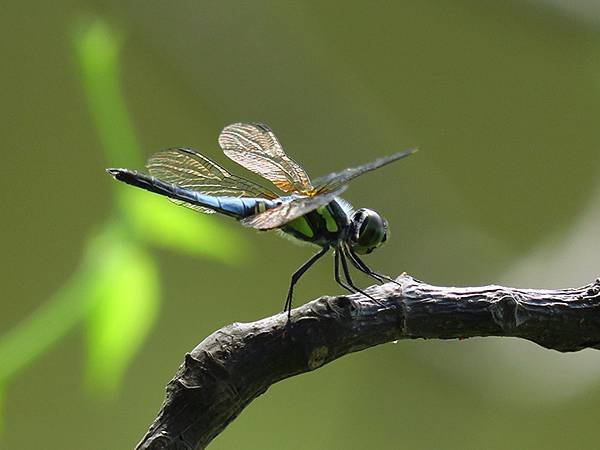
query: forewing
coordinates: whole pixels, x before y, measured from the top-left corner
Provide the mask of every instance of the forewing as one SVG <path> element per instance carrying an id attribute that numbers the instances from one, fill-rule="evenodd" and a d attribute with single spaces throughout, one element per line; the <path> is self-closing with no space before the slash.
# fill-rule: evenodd
<path id="1" fill-rule="evenodd" d="M 261 230 L 268 230 L 280 227 L 285 224 L 314 210 L 329 203 L 342 193 L 347 187 L 343 186 L 335 191 L 325 193 L 311 197 L 307 196 L 298 198 L 285 203 L 281 205 L 258 214 L 241 220 L 241 223 L 246 226 Z"/>
<path id="2" fill-rule="evenodd" d="M 351 180 L 367 172 L 371 171 L 412 154 L 418 150 L 413 148 L 385 157 L 376 160 L 366 164 L 353 168 L 348 168 L 342 171 L 333 173 L 319 178 L 315 181 L 315 192 L 318 193 L 334 191 Z"/>
<path id="3" fill-rule="evenodd" d="M 276 194 L 249 180 L 234 175 L 194 150 L 185 148 L 173 148 L 157 152 L 147 161 L 147 167 L 152 175 L 163 181 L 206 194 L 216 196 L 272 198 L 277 198 Z M 212 210 L 177 200 L 170 199 L 176 203 L 204 213 L 215 213 Z"/>
<path id="4" fill-rule="evenodd" d="M 239 164 L 269 180 L 283 191 L 289 193 L 294 192 L 307 193 L 312 190 L 310 179 L 302 167 L 286 155 L 277 138 L 267 125 L 257 124 L 235 123 L 224 128 L 219 137 L 219 144 L 227 156 Z"/>

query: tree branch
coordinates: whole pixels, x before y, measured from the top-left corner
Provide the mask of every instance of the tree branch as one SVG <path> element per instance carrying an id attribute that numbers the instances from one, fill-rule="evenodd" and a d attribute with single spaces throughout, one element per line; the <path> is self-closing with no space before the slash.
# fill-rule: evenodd
<path id="1" fill-rule="evenodd" d="M 459 288 L 430 286 L 404 274 L 394 283 L 371 287 L 367 291 L 377 302 L 360 295 L 322 297 L 292 311 L 292 327 L 286 327 L 286 314 L 280 314 L 251 323 L 235 323 L 216 331 L 185 356 L 185 360 L 167 387 L 166 398 L 158 416 L 138 446 L 137 450 L 178 450 L 203 449 L 254 399 L 280 380 L 315 369 L 344 355 L 380 344 L 401 339 L 429 338 L 448 339 L 481 336 L 509 336 L 527 339 L 547 348 L 563 352 L 577 351 L 586 348 L 600 348 L 600 279 L 589 285 L 580 288 L 553 290 L 518 289 L 495 286 Z"/>

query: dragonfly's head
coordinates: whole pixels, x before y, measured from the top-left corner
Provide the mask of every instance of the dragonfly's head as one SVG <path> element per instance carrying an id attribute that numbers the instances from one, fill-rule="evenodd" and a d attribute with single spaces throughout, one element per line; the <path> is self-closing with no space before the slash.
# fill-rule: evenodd
<path id="1" fill-rule="evenodd" d="M 353 213 L 351 220 L 348 241 L 353 250 L 359 254 L 368 254 L 383 244 L 387 240 L 388 228 L 387 221 L 380 216 L 377 212 L 365 208 L 361 208 Z"/>

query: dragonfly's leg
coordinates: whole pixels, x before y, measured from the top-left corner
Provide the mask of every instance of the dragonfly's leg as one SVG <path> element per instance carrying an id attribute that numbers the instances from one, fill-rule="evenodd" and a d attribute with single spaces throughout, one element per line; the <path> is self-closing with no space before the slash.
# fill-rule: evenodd
<path id="1" fill-rule="evenodd" d="M 287 311 L 288 315 L 288 323 L 291 316 L 292 303 L 293 291 L 295 285 L 302 275 L 319 259 L 329 251 L 329 247 L 323 247 L 318 253 L 314 255 L 299 268 L 292 276 L 290 286 L 288 292 L 287 298 L 284 307 L 284 312 Z"/>
<path id="2" fill-rule="evenodd" d="M 349 257 L 355 266 L 360 270 L 366 274 L 379 281 L 385 280 L 385 281 L 394 283 L 400 286 L 402 285 L 392 278 L 388 276 L 374 271 L 367 266 L 354 251 L 351 247 L 347 247 Z"/>
<path id="3" fill-rule="evenodd" d="M 339 261 L 340 257 L 338 248 L 334 251 L 334 273 L 335 281 L 342 287 L 348 291 L 352 293 L 353 293 L 357 292 L 354 290 L 340 279 Z"/>
<path id="4" fill-rule="evenodd" d="M 374 271 L 367 266 L 352 248 L 351 246 L 347 245 L 344 248 L 346 256 L 347 256 L 355 267 L 362 272 L 373 278 L 379 282 L 388 281 L 390 278 L 383 274 Z"/>
<path id="5" fill-rule="evenodd" d="M 357 292 L 369 298 L 381 306 L 383 304 L 377 299 L 368 294 L 354 285 L 353 281 L 351 277 L 347 262 L 344 253 L 340 253 L 340 257 L 345 277 L 349 285 Z"/>
<path id="6" fill-rule="evenodd" d="M 350 260 L 350 261 L 355 268 L 374 279 L 380 284 L 382 284 L 387 281 L 383 276 L 378 274 L 374 272 L 369 268 L 365 265 L 358 261 L 349 251 L 346 255 Z"/>

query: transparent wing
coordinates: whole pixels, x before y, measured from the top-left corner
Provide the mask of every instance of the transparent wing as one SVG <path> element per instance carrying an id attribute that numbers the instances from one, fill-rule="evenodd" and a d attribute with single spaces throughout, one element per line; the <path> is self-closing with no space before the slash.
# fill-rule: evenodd
<path id="1" fill-rule="evenodd" d="M 157 152 L 147 160 L 147 167 L 152 175 L 160 180 L 209 195 L 219 196 L 242 197 L 277 198 L 276 194 L 251 181 L 234 175 L 194 150 L 185 148 L 173 148 Z M 173 202 L 204 213 L 215 213 L 212 210 L 178 200 L 171 199 Z"/>
<path id="2" fill-rule="evenodd" d="M 315 185 L 314 192 L 319 193 L 334 191 L 351 180 L 367 172 L 371 171 L 412 154 L 418 150 L 413 148 L 385 157 L 376 160 L 366 164 L 353 168 L 348 168 L 342 171 L 333 173 L 316 179 L 314 183 Z"/>
<path id="3" fill-rule="evenodd" d="M 294 192 L 307 193 L 313 190 L 308 176 L 302 167 L 286 155 L 281 145 L 274 134 L 266 124 L 255 124 L 235 123 L 224 128 L 219 137 L 219 143 L 226 155 L 237 163 L 269 180 L 283 191 L 289 193 Z"/>
<path id="4" fill-rule="evenodd" d="M 268 230 L 280 227 L 285 224 L 305 214 L 329 203 L 336 197 L 340 195 L 347 187 L 343 186 L 335 191 L 322 194 L 311 197 L 307 196 L 294 199 L 281 205 L 258 214 L 241 220 L 241 223 L 246 226 L 261 230 Z"/>

